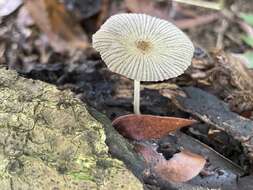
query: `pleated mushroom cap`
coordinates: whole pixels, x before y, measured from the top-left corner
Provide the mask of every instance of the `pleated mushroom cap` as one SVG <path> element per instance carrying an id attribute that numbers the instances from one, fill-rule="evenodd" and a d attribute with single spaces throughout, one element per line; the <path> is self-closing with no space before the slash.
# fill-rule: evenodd
<path id="1" fill-rule="evenodd" d="M 192 43 L 188 37 L 178 28 L 165 20 L 160 19 L 143 14 L 129 14 L 126 13 L 115 15 L 109 18 L 93 36 L 93 46 L 100 54 L 102 58 L 111 71 L 118 73 L 132 79 L 139 81 L 161 81 L 167 79 L 176 77 L 184 72 L 190 64 L 193 56 L 194 48 Z"/>

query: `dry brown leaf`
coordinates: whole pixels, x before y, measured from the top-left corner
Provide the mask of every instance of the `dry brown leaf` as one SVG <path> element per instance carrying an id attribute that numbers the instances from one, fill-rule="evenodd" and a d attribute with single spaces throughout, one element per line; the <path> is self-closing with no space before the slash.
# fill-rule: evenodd
<path id="1" fill-rule="evenodd" d="M 186 150 L 183 150 L 182 152 L 174 154 L 172 158 L 168 160 L 167 160 L 160 154 L 151 147 L 146 145 L 138 144 L 135 147 L 136 151 L 141 154 L 144 158 L 146 162 L 151 169 L 157 175 L 166 181 L 179 183 L 180 182 L 185 182 L 191 179 L 199 174 L 204 167 L 206 162 L 205 158 L 202 156 L 191 152 Z"/>
<path id="2" fill-rule="evenodd" d="M 198 155 L 185 150 L 181 151 L 183 152 L 177 153 L 169 160 L 168 161 L 164 159 L 157 164 L 154 169 L 160 177 L 164 179 L 165 180 L 172 182 L 185 182 L 189 180 L 198 175 L 203 168 L 204 168 L 206 161 L 203 156 Z"/>
<path id="3" fill-rule="evenodd" d="M 56 0 L 25 0 L 25 5 L 38 27 L 45 33 L 46 33 L 53 48 L 58 52 L 62 52 L 67 50 L 80 49 L 85 49 L 89 47 L 88 39 L 79 25 L 69 13 L 65 11 L 64 5 L 60 3 Z"/>
<path id="4" fill-rule="evenodd" d="M 143 115 L 129 114 L 131 115 L 127 115 L 119 117 L 113 121 L 113 125 L 119 132 L 121 134 L 125 137 L 136 140 L 151 139 L 161 138 L 169 133 L 174 131 L 177 129 L 196 123 L 196 121 L 187 119 L 172 117 L 165 117 L 149 115 Z"/>

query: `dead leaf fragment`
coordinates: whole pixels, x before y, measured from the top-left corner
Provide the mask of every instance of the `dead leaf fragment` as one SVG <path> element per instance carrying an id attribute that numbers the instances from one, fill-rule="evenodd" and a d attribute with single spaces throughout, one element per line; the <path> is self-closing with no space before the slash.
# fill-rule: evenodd
<path id="1" fill-rule="evenodd" d="M 206 161 L 203 156 L 201 156 L 197 154 L 192 153 L 186 150 L 181 151 L 183 152 L 177 153 L 169 160 L 168 161 L 164 159 L 157 164 L 154 169 L 160 177 L 166 180 L 173 182 L 185 182 L 193 178 L 198 175 L 203 168 L 204 168 Z"/>
<path id="2" fill-rule="evenodd" d="M 157 139 L 162 137 L 175 130 L 192 124 L 196 122 L 195 120 L 186 119 L 173 117 L 167 117 L 148 115 L 143 115 L 129 114 L 131 115 L 127 115 L 119 117 L 113 121 L 113 125 L 119 132 L 121 134 L 125 137 L 136 140 L 153 139 Z"/>
<path id="3" fill-rule="evenodd" d="M 7 16 L 13 12 L 22 4 L 22 0 L 0 0 L 0 17 Z"/>
<path id="4" fill-rule="evenodd" d="M 32 17 L 39 28 L 45 33 L 46 33 L 53 48 L 58 52 L 62 52 L 67 50 L 80 49 L 85 49 L 89 47 L 89 45 L 87 37 L 75 19 L 65 10 L 64 5 L 60 3 L 56 0 L 26 0 L 25 3 L 26 8 L 28 9 Z"/>
<path id="5" fill-rule="evenodd" d="M 180 183 L 181 182 L 185 182 L 193 178 L 199 174 L 204 167 L 206 162 L 205 158 L 202 156 L 191 152 L 186 150 L 183 150 L 182 152 L 174 154 L 174 155 L 171 159 L 167 160 L 160 154 L 150 146 L 139 144 L 135 146 L 135 148 L 137 152 L 141 154 L 145 160 L 148 165 L 154 173 L 163 179 L 170 182 Z"/>

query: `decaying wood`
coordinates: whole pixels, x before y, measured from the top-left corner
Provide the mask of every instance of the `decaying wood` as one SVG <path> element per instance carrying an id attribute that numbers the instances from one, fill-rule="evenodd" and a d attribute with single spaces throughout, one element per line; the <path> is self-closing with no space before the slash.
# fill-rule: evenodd
<path id="1" fill-rule="evenodd" d="M 235 113 L 230 111 L 228 105 L 214 96 L 200 89 L 193 87 L 187 87 L 183 89 L 187 93 L 187 97 L 177 97 L 175 100 L 176 105 L 182 110 L 192 114 L 196 116 L 205 122 L 217 128 L 226 132 L 237 140 L 241 142 L 244 149 L 245 154 L 248 155 L 252 163 L 253 161 L 253 121 L 242 117 Z"/>
<path id="2" fill-rule="evenodd" d="M 215 93 L 215 95 L 224 99 L 229 103 L 229 107 L 235 112 L 240 114 L 244 112 L 253 110 L 253 75 L 252 71 L 247 68 L 243 60 L 234 54 L 225 53 L 225 52 L 215 49 L 210 54 L 210 58 L 204 57 L 205 58 L 194 59 L 191 67 L 186 73 L 190 75 L 192 80 L 191 81 L 197 82 L 199 86 L 206 86 L 211 91 Z"/>
<path id="3" fill-rule="evenodd" d="M 40 81 L 36 81 L 18 76 L 16 72 L 0 68 L 0 158 L 0 190 L 20 189 L 24 190 L 33 189 L 41 190 L 56 189 L 122 189 L 122 186 L 137 190 L 143 189 L 143 185 L 126 167 L 121 161 L 112 158 L 108 152 L 108 148 L 105 142 L 106 138 L 105 131 L 102 124 L 90 115 L 85 104 L 79 100 L 69 91 L 60 91 L 54 86 Z M 112 126 L 108 124 L 107 128 L 112 130 L 111 140 L 115 139 L 119 140 L 116 146 L 121 148 L 124 147 L 124 156 L 132 159 L 132 164 L 141 167 L 138 157 L 133 155 L 133 149 L 129 155 L 128 153 L 131 149 L 127 142 L 119 135 L 113 132 Z"/>

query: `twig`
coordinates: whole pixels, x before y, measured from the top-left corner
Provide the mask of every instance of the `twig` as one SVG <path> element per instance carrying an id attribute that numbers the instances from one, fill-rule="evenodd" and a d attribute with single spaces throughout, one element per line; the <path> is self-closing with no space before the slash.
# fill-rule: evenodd
<path id="1" fill-rule="evenodd" d="M 220 14 L 218 13 L 212 13 L 210 14 L 201 16 L 191 19 L 185 19 L 179 20 L 174 22 L 174 24 L 178 26 L 179 28 L 184 29 L 192 28 L 197 26 L 210 23 L 216 20 L 220 17 Z"/>
<path id="2" fill-rule="evenodd" d="M 223 9 L 223 4 L 224 4 L 223 0 L 221 0 L 217 3 L 215 2 L 211 2 L 199 0 L 172 0 L 179 3 L 183 3 L 192 5 L 202 7 L 216 10 L 220 10 Z"/>
<path id="3" fill-rule="evenodd" d="M 224 19 L 223 18 L 222 23 L 220 29 L 219 28 L 216 44 L 216 48 L 218 49 L 222 49 L 223 47 L 223 45 L 224 35 L 228 27 L 228 22 Z"/>

